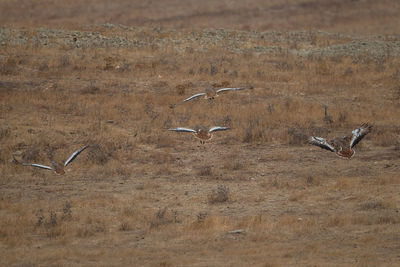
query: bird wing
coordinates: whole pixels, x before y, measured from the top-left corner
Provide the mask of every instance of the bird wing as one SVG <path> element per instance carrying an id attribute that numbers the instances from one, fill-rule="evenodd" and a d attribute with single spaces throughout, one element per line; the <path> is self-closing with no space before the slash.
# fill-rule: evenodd
<path id="1" fill-rule="evenodd" d="M 89 146 L 85 146 L 80 149 L 72 153 L 72 155 L 65 161 L 64 166 L 65 167 L 70 163 L 84 150 Z"/>
<path id="2" fill-rule="evenodd" d="M 223 91 L 228 91 L 233 90 L 231 91 L 236 90 L 242 90 L 245 88 L 223 88 L 218 90 L 217 89 L 216 93 L 225 92 Z"/>
<path id="3" fill-rule="evenodd" d="M 214 126 L 216 127 L 212 127 L 209 131 L 210 133 L 216 131 L 222 131 L 231 129 L 227 127 Z"/>
<path id="4" fill-rule="evenodd" d="M 318 146 L 324 149 L 331 150 L 329 151 L 335 152 L 335 148 L 326 141 L 326 139 L 320 137 L 316 137 L 312 136 L 309 140 L 309 142 L 310 144 Z"/>
<path id="5" fill-rule="evenodd" d="M 201 96 L 206 95 L 206 93 L 199 93 L 197 94 L 196 94 L 182 101 L 181 103 L 184 103 L 193 99 Z"/>
<path id="6" fill-rule="evenodd" d="M 192 129 L 188 128 L 180 127 L 178 127 L 174 129 L 168 129 L 168 131 L 183 132 L 189 132 L 196 133 L 196 131 Z"/>
<path id="7" fill-rule="evenodd" d="M 44 169 L 53 170 L 53 169 L 52 167 L 39 164 L 31 164 L 23 163 L 24 166 L 31 166 L 40 168 Z"/>
<path id="8" fill-rule="evenodd" d="M 373 126 L 368 124 L 369 123 L 365 123 L 361 125 L 361 127 L 356 129 L 352 131 L 352 137 L 350 143 L 350 147 L 353 148 L 357 143 L 361 141 L 361 139 L 371 131 Z"/>

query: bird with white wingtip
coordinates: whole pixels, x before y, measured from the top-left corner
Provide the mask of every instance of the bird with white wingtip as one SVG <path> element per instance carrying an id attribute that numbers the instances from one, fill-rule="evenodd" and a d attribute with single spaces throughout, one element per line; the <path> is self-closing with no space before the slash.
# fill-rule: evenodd
<path id="1" fill-rule="evenodd" d="M 230 91 L 234 91 L 243 90 L 246 88 L 237 87 L 239 88 L 223 88 L 216 90 L 214 88 L 210 88 L 205 91 L 207 92 L 199 93 L 193 95 L 179 103 L 171 106 L 172 107 L 182 104 L 199 97 L 204 96 L 204 99 L 213 100 L 214 98 L 219 96 L 218 93 Z"/>
<path id="2" fill-rule="evenodd" d="M 184 132 L 188 132 L 193 133 L 194 136 L 198 139 L 199 139 L 201 144 L 205 144 L 205 142 L 211 140 L 213 136 L 213 133 L 217 131 L 223 131 L 231 129 L 227 127 L 216 126 L 214 127 L 213 127 L 207 131 L 207 130 L 201 128 L 197 130 L 192 129 L 188 128 L 180 127 L 174 129 L 170 129 L 167 131 Z"/>
<path id="3" fill-rule="evenodd" d="M 64 164 L 59 164 L 53 161 L 50 163 L 52 163 L 52 167 L 40 164 L 32 163 L 33 164 L 27 163 L 23 163 L 24 166 L 29 166 L 36 167 L 49 170 L 53 170 L 57 175 L 61 175 L 65 174 L 65 169 L 67 166 L 69 164 L 83 151 L 89 146 L 85 146 L 80 149 L 72 153 L 72 155 L 66 160 Z"/>
<path id="4" fill-rule="evenodd" d="M 369 123 L 364 123 L 358 128 L 352 131 L 352 134 L 337 138 L 329 140 L 319 137 L 313 137 L 315 136 L 310 137 L 309 142 L 310 144 L 318 146 L 322 148 L 336 153 L 336 155 L 342 158 L 346 158 L 350 159 L 354 156 L 355 152 L 353 148 L 372 130 L 373 126 L 368 124 Z"/>

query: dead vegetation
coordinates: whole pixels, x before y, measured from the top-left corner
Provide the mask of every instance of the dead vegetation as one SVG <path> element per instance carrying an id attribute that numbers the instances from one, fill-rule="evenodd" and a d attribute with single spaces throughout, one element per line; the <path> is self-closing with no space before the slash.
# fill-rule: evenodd
<path id="1" fill-rule="evenodd" d="M 214 204 L 221 203 L 229 201 L 230 197 L 230 192 L 229 187 L 221 185 L 220 185 L 216 188 L 218 189 L 213 189 L 211 193 L 208 196 L 208 200 L 210 204 Z"/>
<path id="2" fill-rule="evenodd" d="M 351 42 L 353 37 L 340 38 L 310 31 L 297 34 L 284 32 L 275 35 L 230 31 L 173 31 L 144 28 L 128 30 L 91 26 L 109 38 L 125 36 L 129 40 L 143 40 L 137 48 L 66 45 L 56 38 L 44 45 L 34 39 L 41 30 L 28 28 L 29 41 L 24 45 L 0 45 L 0 257 L 5 265 L 103 264 L 108 265 L 204 265 L 208 266 L 251 265 L 277 266 L 306 265 L 398 265 L 399 185 L 399 91 L 399 58 L 387 52 L 386 56 L 375 60 L 367 55 L 355 56 L 337 55 L 305 56 L 288 53 L 288 49 L 306 50 L 310 45 L 318 49 Z M 326 137 L 346 135 L 364 122 L 370 122 L 375 128 L 356 148 L 357 153 L 351 161 L 343 160 L 328 152 L 305 144 L 309 135 Z M 62 179 L 46 171 L 21 166 L 20 162 L 48 163 L 52 157 L 61 161 L 75 149 L 87 144 L 91 145 Z M 191 135 L 169 133 L 167 129 L 180 126 L 193 127 L 197 125 L 231 127 L 231 131 L 215 135 L 211 142 L 201 147 Z M 246 90 L 222 95 L 211 101 L 193 101 L 171 109 L 170 105 L 209 87 L 244 86 Z M 208 46 L 221 32 L 237 42 L 219 42 Z M 261 45 L 281 47 L 274 53 L 259 52 Z M 177 46 L 159 45 L 158 40 L 170 37 Z M 319 5 L 314 3 L 303 3 L 305 9 Z M 239 229 L 244 230 L 234 234 L 228 233 Z"/>
<path id="3" fill-rule="evenodd" d="M 3 12 L 0 21 L 2 25 L 34 26 L 51 25 L 59 27 L 72 27 L 80 25 L 110 23 L 128 25 L 154 27 L 164 27 L 180 29 L 189 28 L 214 29 L 256 30 L 260 31 L 273 30 L 277 31 L 303 29 L 308 30 L 306 39 L 311 43 L 315 44 L 330 45 L 330 39 L 322 40 L 318 39 L 315 31 L 340 32 L 348 34 L 382 34 L 387 40 L 391 38 L 390 34 L 399 34 L 397 12 L 400 8 L 398 3 L 390 0 L 385 0 L 377 2 L 372 0 L 360 1 L 332 1 L 324 0 L 320 1 L 276 0 L 272 1 L 250 0 L 235 1 L 219 3 L 209 0 L 195 3 L 170 0 L 167 5 L 162 1 L 147 3 L 136 1 L 121 0 L 113 3 L 105 1 L 79 0 L 69 3 L 59 0 L 44 0 L 41 4 L 51 7 L 51 12 L 44 10 L 31 1 L 23 0 L 17 6 L 10 0 L 1 1 L 0 8 Z M 301 38 L 294 34 L 290 43 L 291 47 L 302 48 Z M 78 35 L 70 41 L 79 43 Z M 115 25 L 107 25 L 110 30 L 116 29 Z M 193 48 L 188 47 L 186 52 L 190 54 Z M 30 16 L 25 16 L 28 9 Z"/>

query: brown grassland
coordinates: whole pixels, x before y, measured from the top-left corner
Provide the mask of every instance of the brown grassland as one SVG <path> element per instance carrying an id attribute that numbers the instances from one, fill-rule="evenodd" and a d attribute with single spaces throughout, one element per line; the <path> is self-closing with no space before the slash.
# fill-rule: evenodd
<path id="1" fill-rule="evenodd" d="M 120 1 L 122 7 L 113 6 L 105 19 L 139 27 L 131 28 L 109 25 L 87 25 L 104 22 L 98 9 L 104 10 L 105 1 L 77 1 L 66 10 L 67 14 L 86 6 L 72 22 L 58 13 L 64 2 L 54 1 L 43 11 L 30 3 L 39 2 L 44 6 L 50 1 L 21 1 L 21 6 L 13 10 L 12 1 L 0 1 L 1 14 L 0 21 L 7 26 L 0 29 L 0 266 L 52 266 L 56 265 L 129 266 L 400 266 L 400 36 L 397 28 L 399 5 L 390 1 L 379 1 L 374 8 L 366 8 L 372 1 L 332 1 L 333 7 L 326 1 L 287 1 L 275 0 L 258 9 L 247 1 L 232 1 L 232 5 L 206 1 L 194 13 L 188 0 L 171 19 L 162 15 L 163 5 L 156 0 L 151 8 L 143 4 L 140 20 L 133 15 L 121 18 L 130 1 Z M 352 160 L 344 160 L 325 150 L 306 144 L 309 136 L 333 137 L 347 134 L 364 122 L 370 122 L 375 128 L 355 147 L 356 154 Z M 60 162 L 85 144 L 91 146 L 69 165 L 65 176 L 57 176 L 51 172 L 18 164 L 22 162 L 49 164 L 51 157 Z M 216 125 L 231 127 L 229 131 L 217 132 L 211 142 L 201 146 L 191 134 L 166 131 L 175 127 L 211 127 Z M 209 87 L 246 87 L 243 91 L 227 92 L 212 101 L 198 99 L 173 108 L 169 106 Z M 313 19 L 322 20 L 318 11 L 336 10 L 338 23 L 312 24 Z M 202 27 L 221 28 L 225 16 L 232 30 L 203 30 Z M 357 12 L 340 13 L 357 3 L 361 6 Z M 274 16 L 262 22 L 271 6 Z M 368 15 L 375 14 L 369 26 L 364 28 Z M 30 16 L 21 18 L 24 7 L 31 11 Z M 305 16 L 304 11 L 315 8 L 314 16 Z M 359 35 L 327 34 L 317 29 L 334 32 Z M 296 20 L 284 20 L 283 16 L 295 15 Z M 185 10 L 187 14 L 198 14 L 192 19 L 182 15 Z M 256 14 L 245 23 L 245 15 Z M 330 121 L 323 115 L 326 105 Z M 131 1 L 134 7 L 140 6 L 139 2 Z M 176 6 L 181 1 L 167 1 Z M 185 23 L 196 26 L 189 29 Z"/>

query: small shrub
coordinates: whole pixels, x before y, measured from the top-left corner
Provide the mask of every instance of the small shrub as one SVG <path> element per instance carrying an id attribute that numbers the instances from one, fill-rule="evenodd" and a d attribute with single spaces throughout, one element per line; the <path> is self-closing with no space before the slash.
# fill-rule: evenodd
<path id="1" fill-rule="evenodd" d="M 337 121 L 338 121 L 339 125 L 344 126 L 347 121 L 347 113 L 344 111 L 339 113 L 339 117 Z"/>
<path id="2" fill-rule="evenodd" d="M 37 221 L 35 225 L 37 227 L 41 226 L 42 225 L 45 218 L 41 212 L 41 211 L 35 216 L 37 217 Z"/>
<path id="3" fill-rule="evenodd" d="M 316 186 L 321 184 L 320 178 L 319 177 L 315 177 L 311 175 L 310 175 L 305 178 L 305 182 L 307 186 Z"/>
<path id="4" fill-rule="evenodd" d="M 48 227 L 53 227 L 57 225 L 57 216 L 56 212 L 52 211 L 50 211 L 50 213 L 48 221 L 47 220 L 46 224 Z"/>
<path id="5" fill-rule="evenodd" d="M 243 143 L 251 143 L 253 139 L 253 128 L 252 126 L 248 126 L 250 127 L 246 128 L 244 136 L 242 140 Z"/>
<path id="6" fill-rule="evenodd" d="M 218 74 L 219 71 L 217 66 L 213 65 L 211 65 L 210 68 L 210 75 L 213 76 L 217 74 Z"/>
<path id="7" fill-rule="evenodd" d="M 115 58 L 108 56 L 110 57 L 107 57 L 104 59 L 105 63 L 104 70 L 112 70 L 116 67 L 114 67 L 115 63 Z"/>
<path id="8" fill-rule="evenodd" d="M 39 150 L 37 146 L 32 146 L 27 149 L 22 157 L 23 161 L 26 162 L 30 162 L 37 161 L 39 158 Z"/>
<path id="9" fill-rule="evenodd" d="M 81 93 L 84 94 L 97 94 L 100 90 L 100 88 L 96 86 L 92 83 L 85 88 L 81 90 Z"/>
<path id="10" fill-rule="evenodd" d="M 220 125 L 224 125 L 226 127 L 232 127 L 232 121 L 231 116 L 227 115 L 222 118 L 223 119 L 218 120 L 218 124 Z"/>
<path id="11" fill-rule="evenodd" d="M 39 65 L 38 69 L 40 72 L 44 72 L 49 70 L 49 67 L 47 62 L 43 62 Z"/>
<path id="12" fill-rule="evenodd" d="M 91 229 L 87 227 L 82 227 L 84 228 L 78 228 L 76 232 L 76 236 L 79 237 L 87 237 L 85 238 L 93 236 L 96 233 Z"/>
<path id="13" fill-rule="evenodd" d="M 186 89 L 191 88 L 189 87 L 193 87 L 193 84 L 190 82 L 182 84 L 180 84 L 176 85 L 175 88 L 177 94 L 180 95 L 184 95 L 186 91 Z"/>
<path id="14" fill-rule="evenodd" d="M 17 61 L 15 59 L 11 58 L 7 58 L 7 60 L 3 63 L 0 66 L 0 74 L 5 75 L 10 75 L 16 73 L 17 65 Z"/>
<path id="15" fill-rule="evenodd" d="M 202 176 L 211 176 L 212 174 L 212 170 L 211 166 L 207 165 L 202 167 L 201 167 L 199 171 L 199 175 Z"/>
<path id="16" fill-rule="evenodd" d="M 223 81 L 220 83 L 214 83 L 211 85 L 215 88 L 223 88 L 228 87 L 230 86 L 230 82 L 228 81 Z"/>
<path id="17" fill-rule="evenodd" d="M 229 159 L 223 164 L 224 169 L 231 170 L 240 170 L 244 168 L 246 166 L 239 160 L 235 160 Z"/>
<path id="18" fill-rule="evenodd" d="M 375 143 L 381 146 L 388 147 L 392 146 L 398 142 L 398 135 L 393 131 L 388 130 L 390 129 L 377 129 L 375 133 Z M 359 147 L 360 143 L 356 146 Z"/>
<path id="19" fill-rule="evenodd" d="M 226 202 L 229 200 L 230 196 L 230 192 L 229 187 L 225 186 L 219 185 L 217 189 L 212 190 L 211 194 L 208 195 L 208 200 L 210 204 L 214 204 Z"/>
<path id="20" fill-rule="evenodd" d="M 103 165 L 108 162 L 108 161 L 110 157 L 109 153 L 106 152 L 104 148 L 97 144 L 91 146 L 89 152 L 88 151 L 88 156 L 89 160 L 97 164 L 102 165 Z"/>
<path id="21" fill-rule="evenodd" d="M 203 223 L 208 215 L 208 213 L 206 212 L 199 212 L 197 215 L 197 222 L 199 223 Z"/>
<path id="22" fill-rule="evenodd" d="M 10 136 L 10 127 L 6 125 L 7 126 L 1 126 L 0 129 L 0 140 L 9 136 Z"/>
<path id="23" fill-rule="evenodd" d="M 59 61 L 59 67 L 63 67 L 64 68 L 70 66 L 71 63 L 70 62 L 69 56 L 67 55 L 62 55 Z"/>
<path id="24" fill-rule="evenodd" d="M 130 231 L 132 229 L 130 225 L 126 222 L 122 222 L 119 228 L 119 231 Z"/>
<path id="25" fill-rule="evenodd" d="M 63 208 L 63 213 L 61 219 L 61 220 L 66 221 L 66 220 L 70 220 L 72 217 L 71 205 L 70 202 L 66 202 L 64 207 Z"/>
<path id="26" fill-rule="evenodd" d="M 361 209 L 364 210 L 384 209 L 384 206 L 382 202 L 378 200 L 368 200 L 361 205 Z"/>
<path id="27" fill-rule="evenodd" d="M 144 185 L 142 184 L 135 186 L 135 189 L 138 190 L 144 190 Z"/>
<path id="28" fill-rule="evenodd" d="M 308 136 L 309 135 L 305 134 L 305 130 L 303 129 L 292 127 L 287 130 L 287 134 L 289 135 L 289 144 L 292 145 L 303 145 L 307 143 Z"/>
<path id="29" fill-rule="evenodd" d="M 152 84 L 152 86 L 153 90 L 158 91 L 165 89 L 169 87 L 169 85 L 167 81 L 158 81 Z"/>
<path id="30" fill-rule="evenodd" d="M 154 217 L 150 222 L 150 228 L 156 228 L 162 225 L 164 225 L 173 223 L 177 223 L 181 222 L 178 219 L 178 212 L 173 210 L 169 211 L 166 206 L 165 208 L 160 208 L 156 213 Z"/>

